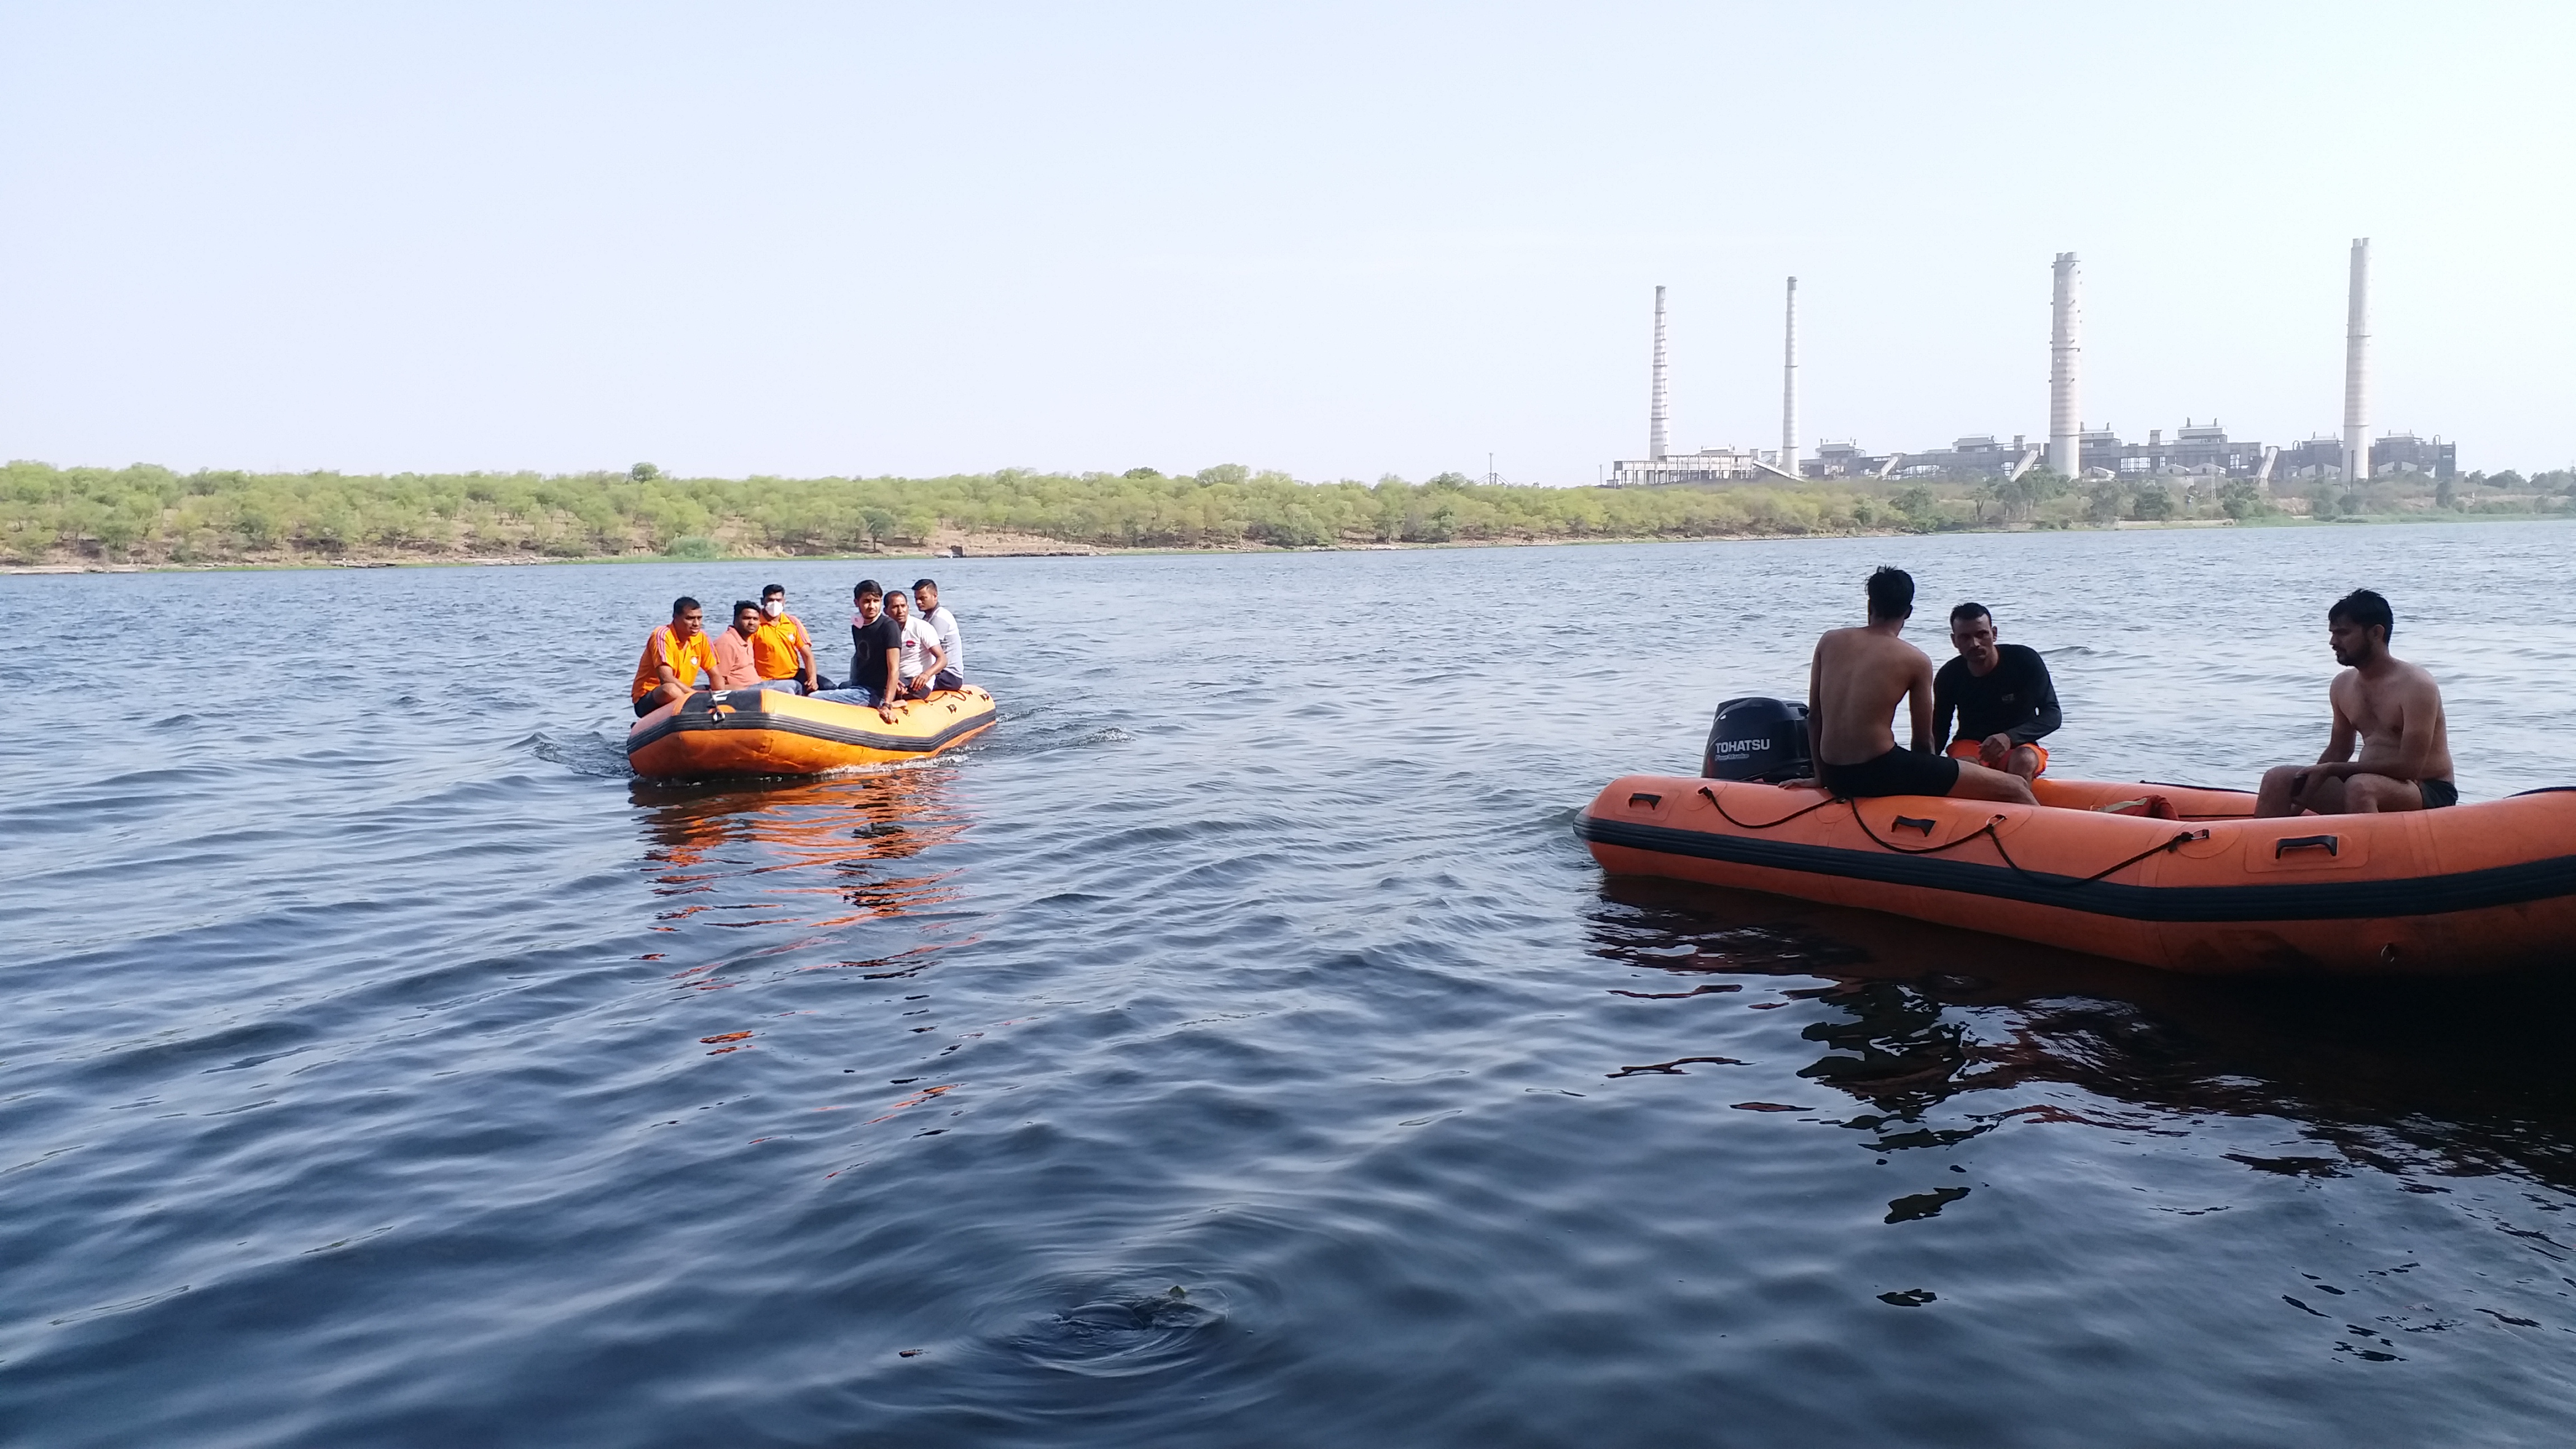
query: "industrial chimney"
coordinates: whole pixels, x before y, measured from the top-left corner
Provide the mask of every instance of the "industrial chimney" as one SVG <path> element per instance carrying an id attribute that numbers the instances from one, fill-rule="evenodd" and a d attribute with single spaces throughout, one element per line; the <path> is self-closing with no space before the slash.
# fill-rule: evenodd
<path id="1" fill-rule="evenodd" d="M 1667 454 L 1668 430 L 1667 365 L 1665 286 L 1658 285 L 1655 289 L 1654 323 L 1650 407 L 1650 429 L 1648 458 L 1662 460 Z"/>
<path id="2" fill-rule="evenodd" d="M 2080 316 L 2078 262 L 2075 253 L 2061 253 L 2055 257 L 2052 315 L 2049 452 L 2049 468 L 2068 479 L 2082 477 L 2080 450 Z"/>
<path id="3" fill-rule="evenodd" d="M 2354 239 L 2351 249 L 2343 433 L 2343 454 L 2347 486 L 2356 486 L 2370 476 L 2367 430 L 2369 365 L 2368 360 L 2369 329 L 2368 314 L 2369 239 Z"/>
<path id="4" fill-rule="evenodd" d="M 1784 352 L 1784 406 L 1782 440 L 1779 461 L 1780 470 L 1792 479 L 1799 477 L 1798 360 L 1797 327 L 1797 279 L 1792 276 L 1787 279 Z"/>

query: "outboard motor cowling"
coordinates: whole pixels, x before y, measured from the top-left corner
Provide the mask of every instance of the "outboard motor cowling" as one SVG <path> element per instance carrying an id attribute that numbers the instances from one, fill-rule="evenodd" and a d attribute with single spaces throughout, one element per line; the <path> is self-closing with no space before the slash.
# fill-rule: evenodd
<path id="1" fill-rule="evenodd" d="M 1722 702 L 1717 709 L 1704 753 L 1702 777 L 1732 781 L 1772 783 L 1811 776 L 1813 769 L 1807 730 L 1808 708 L 1805 703 L 1761 697 L 1743 697 Z"/>

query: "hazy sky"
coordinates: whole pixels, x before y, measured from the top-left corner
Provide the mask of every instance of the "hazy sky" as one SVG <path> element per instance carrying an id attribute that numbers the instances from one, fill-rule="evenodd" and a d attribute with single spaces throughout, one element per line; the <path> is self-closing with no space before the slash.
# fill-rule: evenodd
<path id="1" fill-rule="evenodd" d="M 1513 480 L 1576 483 L 1644 446 L 1652 286 L 1671 287 L 1674 444 L 1776 445 L 1781 280 L 1802 278 L 1806 435 L 1919 450 L 1968 432 L 2044 434 L 2050 255 L 2084 259 L 2087 422 L 2135 436 L 2216 415 L 2234 435 L 2278 442 L 2338 428 L 2347 244 L 2374 237 L 2378 379 L 2373 424 L 2459 439 L 2464 468 L 2563 466 L 2576 457 L 2576 110 L 2568 101 L 2576 6 L 2364 5 L 1019 5 L 5 4 L 0 23 L 0 454 L 68 463 L 402 470 L 625 466 L 732 475 L 1271 465 L 1313 478 L 1496 468 Z"/>

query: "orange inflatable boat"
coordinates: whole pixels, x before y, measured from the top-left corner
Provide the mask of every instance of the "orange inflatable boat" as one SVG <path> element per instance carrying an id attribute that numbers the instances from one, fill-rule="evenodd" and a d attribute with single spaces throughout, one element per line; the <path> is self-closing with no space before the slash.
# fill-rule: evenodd
<path id="1" fill-rule="evenodd" d="M 966 741 L 997 723 L 996 706 L 990 695 L 972 684 L 897 706 L 898 719 L 890 724 L 872 707 L 805 698 L 783 690 L 701 691 L 636 720 L 626 742 L 630 763 L 638 774 L 661 779 L 804 775 L 926 758 Z"/>
<path id="2" fill-rule="evenodd" d="M 1575 830 L 1609 873 L 1666 877 L 1880 911 L 2173 970 L 2201 973 L 2273 971 L 2416 974 L 2481 972 L 2576 957 L 2576 790 L 2556 789 L 2420 813 L 2252 819 L 2250 794 L 2171 786 L 2039 781 L 2039 808 L 1925 796 L 1839 801 L 1819 789 L 1635 774 L 1612 782 L 1577 818 Z M 2162 796 L 2178 819 L 2102 812 Z"/>

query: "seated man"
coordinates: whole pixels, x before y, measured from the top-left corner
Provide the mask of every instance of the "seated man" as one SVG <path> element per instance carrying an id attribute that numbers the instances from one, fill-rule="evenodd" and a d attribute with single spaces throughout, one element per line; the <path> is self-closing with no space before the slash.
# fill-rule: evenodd
<path id="1" fill-rule="evenodd" d="M 674 602 L 671 621 L 648 636 L 633 684 L 632 699 L 635 717 L 641 718 L 668 703 L 688 697 L 702 672 L 711 680 L 716 676 L 716 663 L 708 640 L 702 630 L 703 612 L 698 600 L 683 595 Z"/>
<path id="2" fill-rule="evenodd" d="M 1933 736 L 1953 758 L 1972 760 L 2031 781 L 2046 769 L 2049 752 L 2037 742 L 2062 726 L 2062 714 L 2046 664 L 2038 652 L 2026 646 L 1998 643 L 1996 629 L 1985 605 L 1967 601 L 1950 614 L 1951 639 L 1959 655 L 1942 666 L 1935 677 L 1933 696 Z M 1954 710 L 1960 725 L 1955 739 L 1950 736 Z"/>
<path id="3" fill-rule="evenodd" d="M 785 611 L 786 591 L 782 585 L 773 583 L 763 588 L 759 608 L 761 627 L 751 640 L 752 657 L 764 687 L 785 688 L 809 694 L 825 686 L 817 674 L 813 646 L 800 620 Z"/>
<path id="4" fill-rule="evenodd" d="M 711 675 L 718 690 L 749 691 L 776 688 L 799 692 L 799 682 L 791 678 L 763 679 L 757 663 L 757 645 L 766 622 L 761 606 L 747 600 L 738 600 L 733 607 L 733 624 L 713 637 L 715 667 Z"/>
<path id="5" fill-rule="evenodd" d="M 2439 688 L 2426 670 L 2398 659 L 2388 650 L 2394 614 L 2383 596 L 2363 588 L 2334 603 L 2328 615 L 2330 645 L 2338 663 L 2347 667 L 2330 683 L 2331 731 L 2327 746 L 2313 766 L 2277 766 L 2263 776 L 2254 813 L 2257 817 L 2419 810 L 2452 806 L 2458 799 Z M 2356 735 L 2360 746 L 2358 760 L 2353 758 Z"/>
<path id="6" fill-rule="evenodd" d="M 888 615 L 902 630 L 899 670 L 902 695 L 908 698 L 926 698 L 932 691 L 944 665 L 944 653 L 936 629 L 922 620 L 909 617 L 908 597 L 900 590 L 887 594 L 884 602 Z"/>
<path id="7" fill-rule="evenodd" d="M 2036 804 L 2028 784 L 2015 775 L 1932 752 L 1932 668 L 1929 658 L 1898 637 L 1911 611 L 1914 587 L 1908 573 L 1882 566 L 1866 582 L 1870 618 L 1866 626 L 1828 630 L 1818 641 L 1811 665 L 1809 730 L 1811 749 L 1822 785 L 1841 798 L 1899 795 L 1951 796 Z M 1909 701 L 1913 749 L 1898 749 L 1889 723 L 1898 703 Z"/>
<path id="8" fill-rule="evenodd" d="M 866 579 L 854 588 L 854 611 L 851 622 L 853 653 L 850 676 L 843 688 L 819 692 L 813 697 L 834 702 L 876 706 L 882 719 L 890 723 L 898 717 L 893 707 L 900 690 L 901 627 L 882 612 L 883 591 L 875 579 Z"/>
<path id="9" fill-rule="evenodd" d="M 925 578 L 916 581 L 913 592 L 918 619 L 937 630 L 944 661 L 932 685 L 935 690 L 962 690 L 964 683 L 964 656 L 961 631 L 952 612 L 940 604 L 939 585 L 933 580 Z"/>

